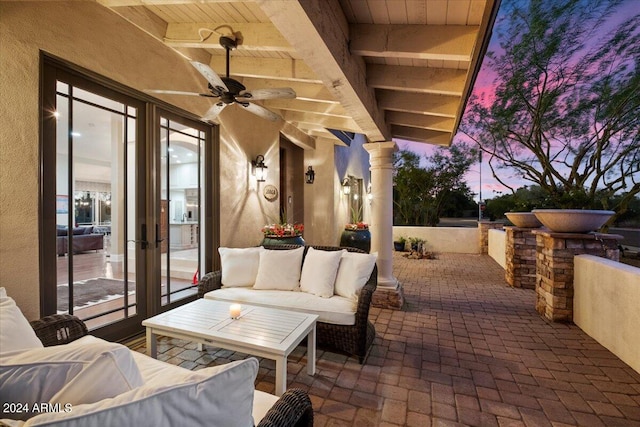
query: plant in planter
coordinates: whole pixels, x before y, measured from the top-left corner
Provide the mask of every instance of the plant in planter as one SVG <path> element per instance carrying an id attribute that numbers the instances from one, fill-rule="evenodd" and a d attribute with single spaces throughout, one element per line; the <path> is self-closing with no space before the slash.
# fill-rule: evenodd
<path id="1" fill-rule="evenodd" d="M 285 216 L 282 214 L 280 223 L 274 223 L 266 225 L 262 228 L 263 237 L 262 245 L 293 244 L 304 245 L 305 243 L 302 236 L 304 229 L 303 224 L 295 223 L 288 223 Z"/>
<path id="2" fill-rule="evenodd" d="M 420 238 L 414 237 L 410 237 L 409 240 L 411 248 L 411 250 L 417 252 L 422 253 L 423 249 L 424 243 L 426 243 L 426 240 Z"/>
<path id="3" fill-rule="evenodd" d="M 394 250 L 399 252 L 403 252 L 405 251 L 407 239 L 403 236 L 399 236 L 397 240 L 394 241 Z"/>
<path id="4" fill-rule="evenodd" d="M 345 225 L 344 231 L 342 233 L 340 241 L 340 246 L 351 247 L 357 248 L 369 253 L 371 246 L 371 235 L 369 229 L 368 224 L 360 220 L 360 213 L 352 209 L 351 222 Z"/>

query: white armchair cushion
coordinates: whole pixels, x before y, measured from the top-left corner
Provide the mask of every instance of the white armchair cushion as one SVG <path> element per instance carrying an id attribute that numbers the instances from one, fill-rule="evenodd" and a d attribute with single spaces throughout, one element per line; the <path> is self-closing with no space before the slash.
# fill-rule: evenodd
<path id="1" fill-rule="evenodd" d="M 234 248 L 220 247 L 218 251 L 221 257 L 221 284 L 226 287 L 251 286 L 255 283 L 260 259 L 260 247 L 244 248 Z"/>
<path id="2" fill-rule="evenodd" d="M 34 403 L 42 403 L 46 402 L 77 405 L 94 402 L 119 395 L 142 385 L 142 378 L 129 349 L 123 345 L 112 343 L 88 336 L 69 344 L 57 346 L 11 352 L 0 356 L 0 382 L 2 389 L 0 396 L 0 403 L 11 402 L 28 403 L 30 408 Z M 19 414 L 21 419 L 25 419 L 35 414 Z"/>
<path id="3" fill-rule="evenodd" d="M 300 280 L 300 287 L 301 291 L 309 293 L 325 298 L 331 298 L 334 294 L 334 287 L 337 273 L 341 258 L 343 254 L 347 250 L 335 251 L 329 251 L 317 250 L 310 246 L 304 259 L 302 269 Z"/>
<path id="4" fill-rule="evenodd" d="M 67 427 L 100 427 L 112 425 L 153 426 L 181 426 L 204 425 L 218 427 L 244 427 L 253 425 L 252 413 L 254 393 L 254 383 L 258 369 L 258 362 L 254 357 L 216 367 L 184 372 L 173 370 L 162 384 L 145 385 L 110 399 L 106 399 L 93 404 L 74 406 L 71 413 L 45 413 L 29 419 L 25 426 L 57 425 Z"/>
<path id="5" fill-rule="evenodd" d="M 253 288 L 261 290 L 285 290 L 294 291 L 299 290 L 300 282 L 300 278 L 304 247 L 300 247 L 292 250 L 268 250 L 260 247 L 260 259 L 257 277 Z"/>
<path id="6" fill-rule="evenodd" d="M 352 299 L 357 299 L 359 293 L 370 277 L 376 262 L 377 254 L 367 254 L 348 252 L 344 252 L 342 256 L 338 270 L 335 285 L 335 294 Z"/>
<path id="7" fill-rule="evenodd" d="M 43 343 L 39 340 L 30 324 L 12 298 L 7 295 L 4 287 L 0 289 L 0 354 L 21 350 L 36 348 L 43 348 Z"/>

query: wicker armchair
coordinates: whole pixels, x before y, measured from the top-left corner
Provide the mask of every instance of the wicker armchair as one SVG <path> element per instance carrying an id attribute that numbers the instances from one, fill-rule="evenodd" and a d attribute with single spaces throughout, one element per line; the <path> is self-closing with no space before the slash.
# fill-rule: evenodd
<path id="1" fill-rule="evenodd" d="M 313 427 L 313 410 L 309 396 L 304 390 L 292 388 L 287 390 L 268 411 L 256 427 Z M 75 316 L 67 314 L 54 314 L 29 322 L 45 347 L 57 345 L 66 344 L 89 334 L 87 328 L 83 321 Z"/>
<path id="2" fill-rule="evenodd" d="M 363 364 L 375 337 L 375 329 L 373 325 L 368 319 L 372 296 L 377 286 L 377 268 L 375 265 L 372 274 L 359 294 L 355 325 L 338 325 L 321 322 L 317 322 L 317 342 L 318 346 L 339 350 L 358 357 L 360 363 Z M 221 288 L 221 271 L 216 271 L 205 274 L 198 283 L 198 297 L 202 298 L 207 292 Z M 351 252 L 364 253 L 361 249 L 346 247 L 322 246 L 312 245 L 314 249 L 323 250 L 340 250 L 345 249 Z M 300 247 L 296 245 L 266 245 L 265 248 L 279 250 L 294 249 Z M 306 255 L 309 246 L 306 246 L 304 255 Z"/>

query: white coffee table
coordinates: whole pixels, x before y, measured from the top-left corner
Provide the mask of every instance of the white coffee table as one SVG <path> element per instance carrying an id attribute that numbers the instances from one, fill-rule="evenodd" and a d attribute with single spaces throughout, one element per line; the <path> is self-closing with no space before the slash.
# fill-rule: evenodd
<path id="1" fill-rule="evenodd" d="M 307 371 L 309 375 L 315 375 L 316 345 L 316 327 L 317 315 L 242 304 L 241 316 L 237 319 L 231 319 L 229 313 L 230 302 L 201 299 L 192 302 L 144 320 L 141 324 L 146 327 L 146 343 L 149 354 L 152 358 L 157 358 L 157 336 L 161 335 L 183 339 L 275 360 L 276 364 L 276 374 L 275 395 L 280 396 L 286 391 L 287 357 L 306 336 L 307 340 Z"/>

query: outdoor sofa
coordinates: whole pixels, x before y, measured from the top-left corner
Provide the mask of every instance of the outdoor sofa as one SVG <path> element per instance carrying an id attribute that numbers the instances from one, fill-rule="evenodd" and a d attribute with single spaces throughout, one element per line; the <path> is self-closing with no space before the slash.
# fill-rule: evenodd
<path id="1" fill-rule="evenodd" d="M 4 408 L 0 421 L 0 425 L 19 426 L 53 426 L 76 427 L 117 425 L 158 426 L 194 425 L 229 427 L 245 427 L 308 426 L 313 426 L 313 411 L 308 394 L 301 389 L 289 389 L 280 398 L 254 389 L 254 384 L 259 363 L 254 357 L 214 367 L 193 371 L 154 359 L 116 343 L 111 343 L 89 335 L 85 324 L 77 317 L 66 314 L 48 316 L 29 324 L 11 298 L 0 287 L 0 402 Z"/>
<path id="2" fill-rule="evenodd" d="M 375 328 L 368 318 L 372 295 L 377 285 L 377 268 L 375 262 L 376 256 L 355 248 L 328 246 L 301 246 L 284 244 L 250 248 L 220 248 L 222 269 L 204 275 L 198 283 L 198 297 L 305 312 L 318 315 L 316 340 L 319 347 L 337 350 L 357 357 L 363 364 L 375 338 Z M 311 276 L 321 278 L 325 277 L 331 284 L 325 293 L 318 289 L 305 288 L 305 277 Z M 297 279 L 292 276 L 292 285 L 283 285 L 281 275 L 297 268 Z M 265 272 L 265 266 L 274 277 L 266 278 L 276 282 L 266 286 L 257 280 Z M 320 260 L 311 270 L 310 252 L 313 259 Z M 286 251 L 279 256 L 273 251 Z M 301 252 L 294 256 L 295 249 Z M 330 282 L 332 272 L 334 282 Z M 341 251 L 342 256 L 334 252 Z M 346 277 L 350 283 L 345 284 Z M 331 251 L 335 256 L 326 253 Z"/>

